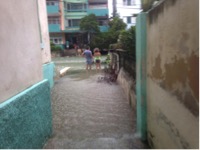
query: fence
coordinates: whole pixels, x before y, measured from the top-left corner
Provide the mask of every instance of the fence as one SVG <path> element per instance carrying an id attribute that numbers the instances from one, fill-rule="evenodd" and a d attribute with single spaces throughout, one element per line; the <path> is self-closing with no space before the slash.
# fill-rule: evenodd
<path id="1" fill-rule="evenodd" d="M 112 63 L 115 67 L 116 66 L 117 71 L 119 71 L 119 69 L 123 67 L 124 69 L 130 76 L 131 77 L 134 79 L 136 79 L 136 57 L 135 59 L 134 55 L 135 54 L 131 55 L 124 50 L 117 49 L 117 50 L 112 51 Z"/>

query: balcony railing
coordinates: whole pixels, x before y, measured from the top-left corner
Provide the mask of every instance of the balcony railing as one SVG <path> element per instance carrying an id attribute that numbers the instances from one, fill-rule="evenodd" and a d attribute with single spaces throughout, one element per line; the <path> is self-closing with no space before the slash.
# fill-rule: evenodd
<path id="1" fill-rule="evenodd" d="M 49 5 L 51 6 L 47 6 L 47 13 L 50 14 L 59 14 L 59 6 L 55 5 Z"/>
<path id="2" fill-rule="evenodd" d="M 95 14 L 97 16 L 107 16 L 108 14 L 108 9 L 88 9 L 88 14 Z"/>
<path id="3" fill-rule="evenodd" d="M 80 27 L 79 26 L 76 26 L 72 27 L 65 27 L 65 32 L 80 32 Z"/>
<path id="4" fill-rule="evenodd" d="M 88 8 L 91 9 L 108 9 L 108 6 L 104 4 L 99 4 L 101 5 L 89 5 Z"/>
<path id="5" fill-rule="evenodd" d="M 49 26 L 49 32 L 61 32 L 60 28 L 60 24 L 51 24 L 47 25 Z"/>
<path id="6" fill-rule="evenodd" d="M 88 0 L 89 3 L 108 3 L 108 0 Z"/>

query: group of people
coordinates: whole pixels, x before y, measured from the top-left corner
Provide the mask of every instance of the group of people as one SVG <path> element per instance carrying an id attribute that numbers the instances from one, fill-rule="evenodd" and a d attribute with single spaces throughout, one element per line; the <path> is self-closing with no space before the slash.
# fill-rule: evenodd
<path id="1" fill-rule="evenodd" d="M 93 56 L 89 46 L 87 46 L 86 49 L 82 54 L 82 56 L 85 56 L 86 60 L 86 70 L 91 70 L 93 62 L 94 62 L 96 66 L 96 70 L 101 70 L 101 54 L 99 48 L 95 48 L 94 50 L 94 52 Z"/>

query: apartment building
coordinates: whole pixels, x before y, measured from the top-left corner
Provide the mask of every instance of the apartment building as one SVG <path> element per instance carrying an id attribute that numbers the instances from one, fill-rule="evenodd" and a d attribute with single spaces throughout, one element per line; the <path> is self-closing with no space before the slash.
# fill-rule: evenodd
<path id="1" fill-rule="evenodd" d="M 99 23 L 100 31 L 105 33 L 108 29 L 107 23 L 108 17 L 108 0 L 55 0 L 46 0 L 48 16 L 50 39 L 53 43 L 58 45 L 62 47 L 64 49 L 69 48 L 73 48 L 75 44 L 76 45 L 81 46 L 84 44 L 87 44 L 87 40 L 86 35 L 84 32 L 80 31 L 80 29 L 79 25 L 82 18 L 90 14 L 95 14 L 97 17 Z"/>
<path id="2" fill-rule="evenodd" d="M 122 20 L 123 18 L 123 21 L 127 24 L 127 28 L 130 28 L 131 26 L 135 26 L 136 22 L 136 17 L 135 17 L 136 15 L 134 14 L 139 14 L 137 13 L 141 12 L 141 4 L 140 0 L 110 0 L 109 3 L 109 17 L 113 17 L 113 12 L 114 8 L 116 11 L 116 15 L 117 13 Z"/>

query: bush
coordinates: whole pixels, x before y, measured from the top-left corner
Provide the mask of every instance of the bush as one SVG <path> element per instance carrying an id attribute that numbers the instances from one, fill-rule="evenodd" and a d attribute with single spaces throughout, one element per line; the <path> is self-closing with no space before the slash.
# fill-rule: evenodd
<path id="1" fill-rule="evenodd" d="M 136 41 L 135 36 L 135 28 L 133 25 L 130 29 L 126 30 L 122 30 L 120 36 L 119 35 L 119 40 L 118 44 L 121 45 L 121 48 L 128 51 L 128 53 L 135 54 L 135 48 L 136 44 L 135 39 Z"/>
<path id="2" fill-rule="evenodd" d="M 58 52 L 63 49 L 61 47 L 56 45 L 51 41 L 50 43 L 50 47 L 52 52 Z"/>

